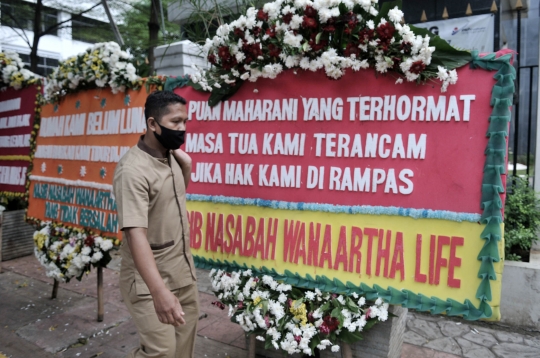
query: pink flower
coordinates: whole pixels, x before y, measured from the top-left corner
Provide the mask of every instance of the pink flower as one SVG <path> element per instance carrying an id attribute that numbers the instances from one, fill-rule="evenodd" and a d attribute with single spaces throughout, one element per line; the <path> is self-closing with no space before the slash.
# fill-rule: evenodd
<path id="1" fill-rule="evenodd" d="M 93 236 L 89 236 L 85 239 L 84 244 L 86 246 L 92 247 L 94 244 L 94 238 Z"/>
<path id="2" fill-rule="evenodd" d="M 260 9 L 257 14 L 257 19 L 263 21 L 268 21 L 269 16 L 267 15 L 269 14 L 265 13 L 262 9 Z"/>
<path id="3" fill-rule="evenodd" d="M 328 326 L 327 327 L 326 323 L 322 323 L 319 327 L 319 331 L 323 334 L 327 334 L 326 335 L 330 334 L 330 330 Z"/>
<path id="4" fill-rule="evenodd" d="M 310 29 L 317 29 L 318 26 L 317 21 L 313 18 L 312 17 L 304 16 L 302 26 L 305 28 Z"/>
<path id="5" fill-rule="evenodd" d="M 386 23 L 377 27 L 377 32 L 379 36 L 380 39 L 385 40 L 390 40 L 393 36 L 395 31 L 395 27 L 389 22 Z"/>
<path id="6" fill-rule="evenodd" d="M 412 64 L 409 70 L 409 72 L 416 74 L 420 74 L 426 67 L 426 65 L 420 59 Z"/>
<path id="7" fill-rule="evenodd" d="M 366 319 L 369 318 L 370 318 L 371 310 L 371 308 L 368 308 L 365 312 Z"/>
<path id="8" fill-rule="evenodd" d="M 215 301 L 210 304 L 214 305 L 222 310 L 225 309 L 226 306 L 221 302 L 217 301 Z"/>
<path id="9" fill-rule="evenodd" d="M 309 17 L 315 18 L 317 16 L 317 12 L 313 7 L 309 6 L 308 5 L 304 11 L 304 15 L 308 16 Z"/>
<path id="10" fill-rule="evenodd" d="M 291 22 L 293 15 L 292 13 L 288 13 L 285 15 L 283 15 L 282 19 L 285 24 L 289 24 Z"/>

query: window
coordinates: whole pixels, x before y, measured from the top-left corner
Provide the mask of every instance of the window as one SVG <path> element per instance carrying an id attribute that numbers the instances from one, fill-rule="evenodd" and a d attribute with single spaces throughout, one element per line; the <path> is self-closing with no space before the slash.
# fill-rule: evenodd
<path id="1" fill-rule="evenodd" d="M 38 56 L 38 65 L 36 73 L 42 76 L 47 76 L 52 73 L 55 68 L 59 66 L 59 60 L 57 59 L 50 58 Z M 30 68 L 30 54 L 18 54 L 25 65 L 25 68 Z"/>
<path id="2" fill-rule="evenodd" d="M 77 17 L 72 19 L 72 39 L 80 41 L 93 43 L 109 41 L 115 41 L 114 33 L 112 31 L 110 24 L 100 21 L 85 17 Z"/>
<path id="3" fill-rule="evenodd" d="M 2 25 L 25 30 L 33 31 L 34 29 L 35 4 L 18 0 L 3 0 L 0 7 L 1 13 L 1 23 Z M 41 31 L 44 32 L 52 26 L 56 25 L 58 21 L 57 14 L 57 10 L 47 7 L 43 7 L 41 15 Z M 55 29 L 49 34 L 57 35 L 57 29 Z"/>

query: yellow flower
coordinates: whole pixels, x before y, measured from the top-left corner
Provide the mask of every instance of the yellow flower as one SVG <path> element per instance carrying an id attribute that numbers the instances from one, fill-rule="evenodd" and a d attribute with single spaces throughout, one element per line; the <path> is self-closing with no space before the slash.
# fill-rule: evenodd
<path id="1" fill-rule="evenodd" d="M 258 303 L 262 300 L 261 299 L 258 295 L 253 301 L 253 302 L 255 306 L 259 304 Z"/>
<path id="2" fill-rule="evenodd" d="M 36 233 L 34 236 L 34 241 L 36 245 L 40 250 L 42 249 L 47 238 L 47 235 L 46 235 L 42 233 Z"/>
<path id="3" fill-rule="evenodd" d="M 300 321 L 303 326 L 307 323 L 307 315 L 306 304 L 302 303 L 298 305 L 297 301 L 293 301 L 291 307 L 290 306 L 290 311 L 298 321 Z"/>

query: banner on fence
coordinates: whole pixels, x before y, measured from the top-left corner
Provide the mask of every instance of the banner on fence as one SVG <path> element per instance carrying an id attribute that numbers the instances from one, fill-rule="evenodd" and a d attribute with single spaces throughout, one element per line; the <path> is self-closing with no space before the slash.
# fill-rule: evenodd
<path id="1" fill-rule="evenodd" d="M 147 94 L 144 88 L 139 91 L 113 94 L 110 89 L 90 90 L 69 95 L 59 104 L 48 104 L 43 107 L 41 125 L 37 139 L 34 162 L 34 169 L 30 178 L 28 217 L 47 221 L 57 221 L 71 226 L 88 228 L 108 236 L 119 236 L 115 200 L 112 194 L 112 179 L 117 162 L 138 140 L 145 131 L 144 106 Z"/>
<path id="2" fill-rule="evenodd" d="M 0 93 L 0 195 L 23 195 L 26 190 L 26 181 L 27 173 L 30 162 L 30 145 L 32 133 L 35 118 L 37 102 L 38 86 L 34 85 L 18 90 L 8 87 Z"/>
<path id="3" fill-rule="evenodd" d="M 294 284 L 329 289 L 360 289 L 367 294 L 374 292 L 394 303 L 446 313 L 461 314 L 472 319 L 499 316 L 502 262 L 491 265 L 489 308 L 484 307 L 486 299 L 478 295 L 486 281 L 478 274 L 485 262 L 478 258 L 486 242 L 481 238 L 486 226 L 481 224 L 483 175 L 488 137 L 491 91 L 495 83 L 492 72 L 463 68 L 458 71 L 460 81 L 443 94 L 439 86 L 407 84 L 396 85 L 393 76 L 375 76 L 372 71 L 350 72 L 338 81 L 329 80 L 323 73 L 286 72 L 274 80 L 260 79 L 255 83 L 245 83 L 235 95 L 214 107 L 209 107 L 206 95 L 189 88 L 176 89 L 177 93 L 187 98 L 189 117 L 185 149 L 194 160 L 188 199 L 192 249 L 199 267 L 234 269 L 244 265 L 258 271 L 277 274 Z M 494 248 L 502 252 L 502 240 Z"/>
<path id="4" fill-rule="evenodd" d="M 427 29 L 436 35 L 438 35 L 456 48 L 471 50 L 477 50 L 481 52 L 489 52 L 493 51 L 495 27 L 495 14 L 482 14 L 480 15 L 470 16 L 459 18 L 453 18 L 452 21 L 441 20 L 418 23 L 413 26 Z"/>

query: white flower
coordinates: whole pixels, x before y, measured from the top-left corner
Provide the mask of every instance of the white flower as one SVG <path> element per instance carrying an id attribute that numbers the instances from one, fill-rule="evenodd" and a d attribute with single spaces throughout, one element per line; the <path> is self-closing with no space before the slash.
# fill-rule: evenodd
<path id="1" fill-rule="evenodd" d="M 363 307 L 365 304 L 365 297 L 360 297 L 359 302 L 358 300 L 358 305 L 359 307 Z"/>
<path id="2" fill-rule="evenodd" d="M 408 72 L 405 73 L 407 81 L 411 82 L 416 80 L 417 78 L 418 80 L 419 75 L 414 73 Z"/>
<path id="3" fill-rule="evenodd" d="M 299 28 L 301 25 L 303 21 L 303 17 L 300 16 L 296 14 L 294 14 L 289 25 L 291 29 L 295 30 Z"/>
<path id="4" fill-rule="evenodd" d="M 448 78 L 449 77 L 448 72 L 444 67 L 440 66 L 436 67 L 438 68 L 437 78 L 442 81 L 446 81 Z"/>
<path id="5" fill-rule="evenodd" d="M 90 247 L 86 246 L 84 246 L 81 251 L 81 254 L 84 255 L 89 255 L 91 252 L 92 251 Z"/>
<path id="6" fill-rule="evenodd" d="M 100 246 L 103 251 L 108 251 L 114 246 L 112 240 L 103 240 Z"/>
<path id="7" fill-rule="evenodd" d="M 395 83 L 396 84 L 402 84 L 403 83 L 403 79 L 402 78 L 398 78 Z"/>
<path id="8" fill-rule="evenodd" d="M 457 71 L 455 69 L 450 71 L 449 72 L 449 80 L 450 84 L 456 84 L 458 79 Z"/>
<path id="9" fill-rule="evenodd" d="M 92 263 L 95 263 L 101 260 L 103 256 L 103 254 L 102 253 L 98 251 L 99 252 L 95 252 L 92 257 L 91 260 Z"/>
<path id="10" fill-rule="evenodd" d="M 376 57 L 376 71 L 382 73 L 386 73 L 389 68 L 391 68 L 389 61 L 387 61 L 384 57 L 379 55 L 379 56 Z"/>
<path id="11" fill-rule="evenodd" d="M 340 346 L 338 345 L 334 345 L 331 347 L 331 351 L 334 352 L 339 352 L 340 348 Z"/>
<path id="12" fill-rule="evenodd" d="M 400 23 L 403 18 L 404 15 L 402 11 L 396 6 L 396 7 L 390 10 L 389 9 L 388 15 L 389 19 L 393 22 L 396 23 Z"/>
<path id="13" fill-rule="evenodd" d="M 301 42 L 303 38 L 302 35 L 298 34 L 299 35 L 294 35 L 293 33 L 289 31 L 285 33 L 283 41 L 283 43 L 292 47 L 299 48 L 301 47 Z"/>

